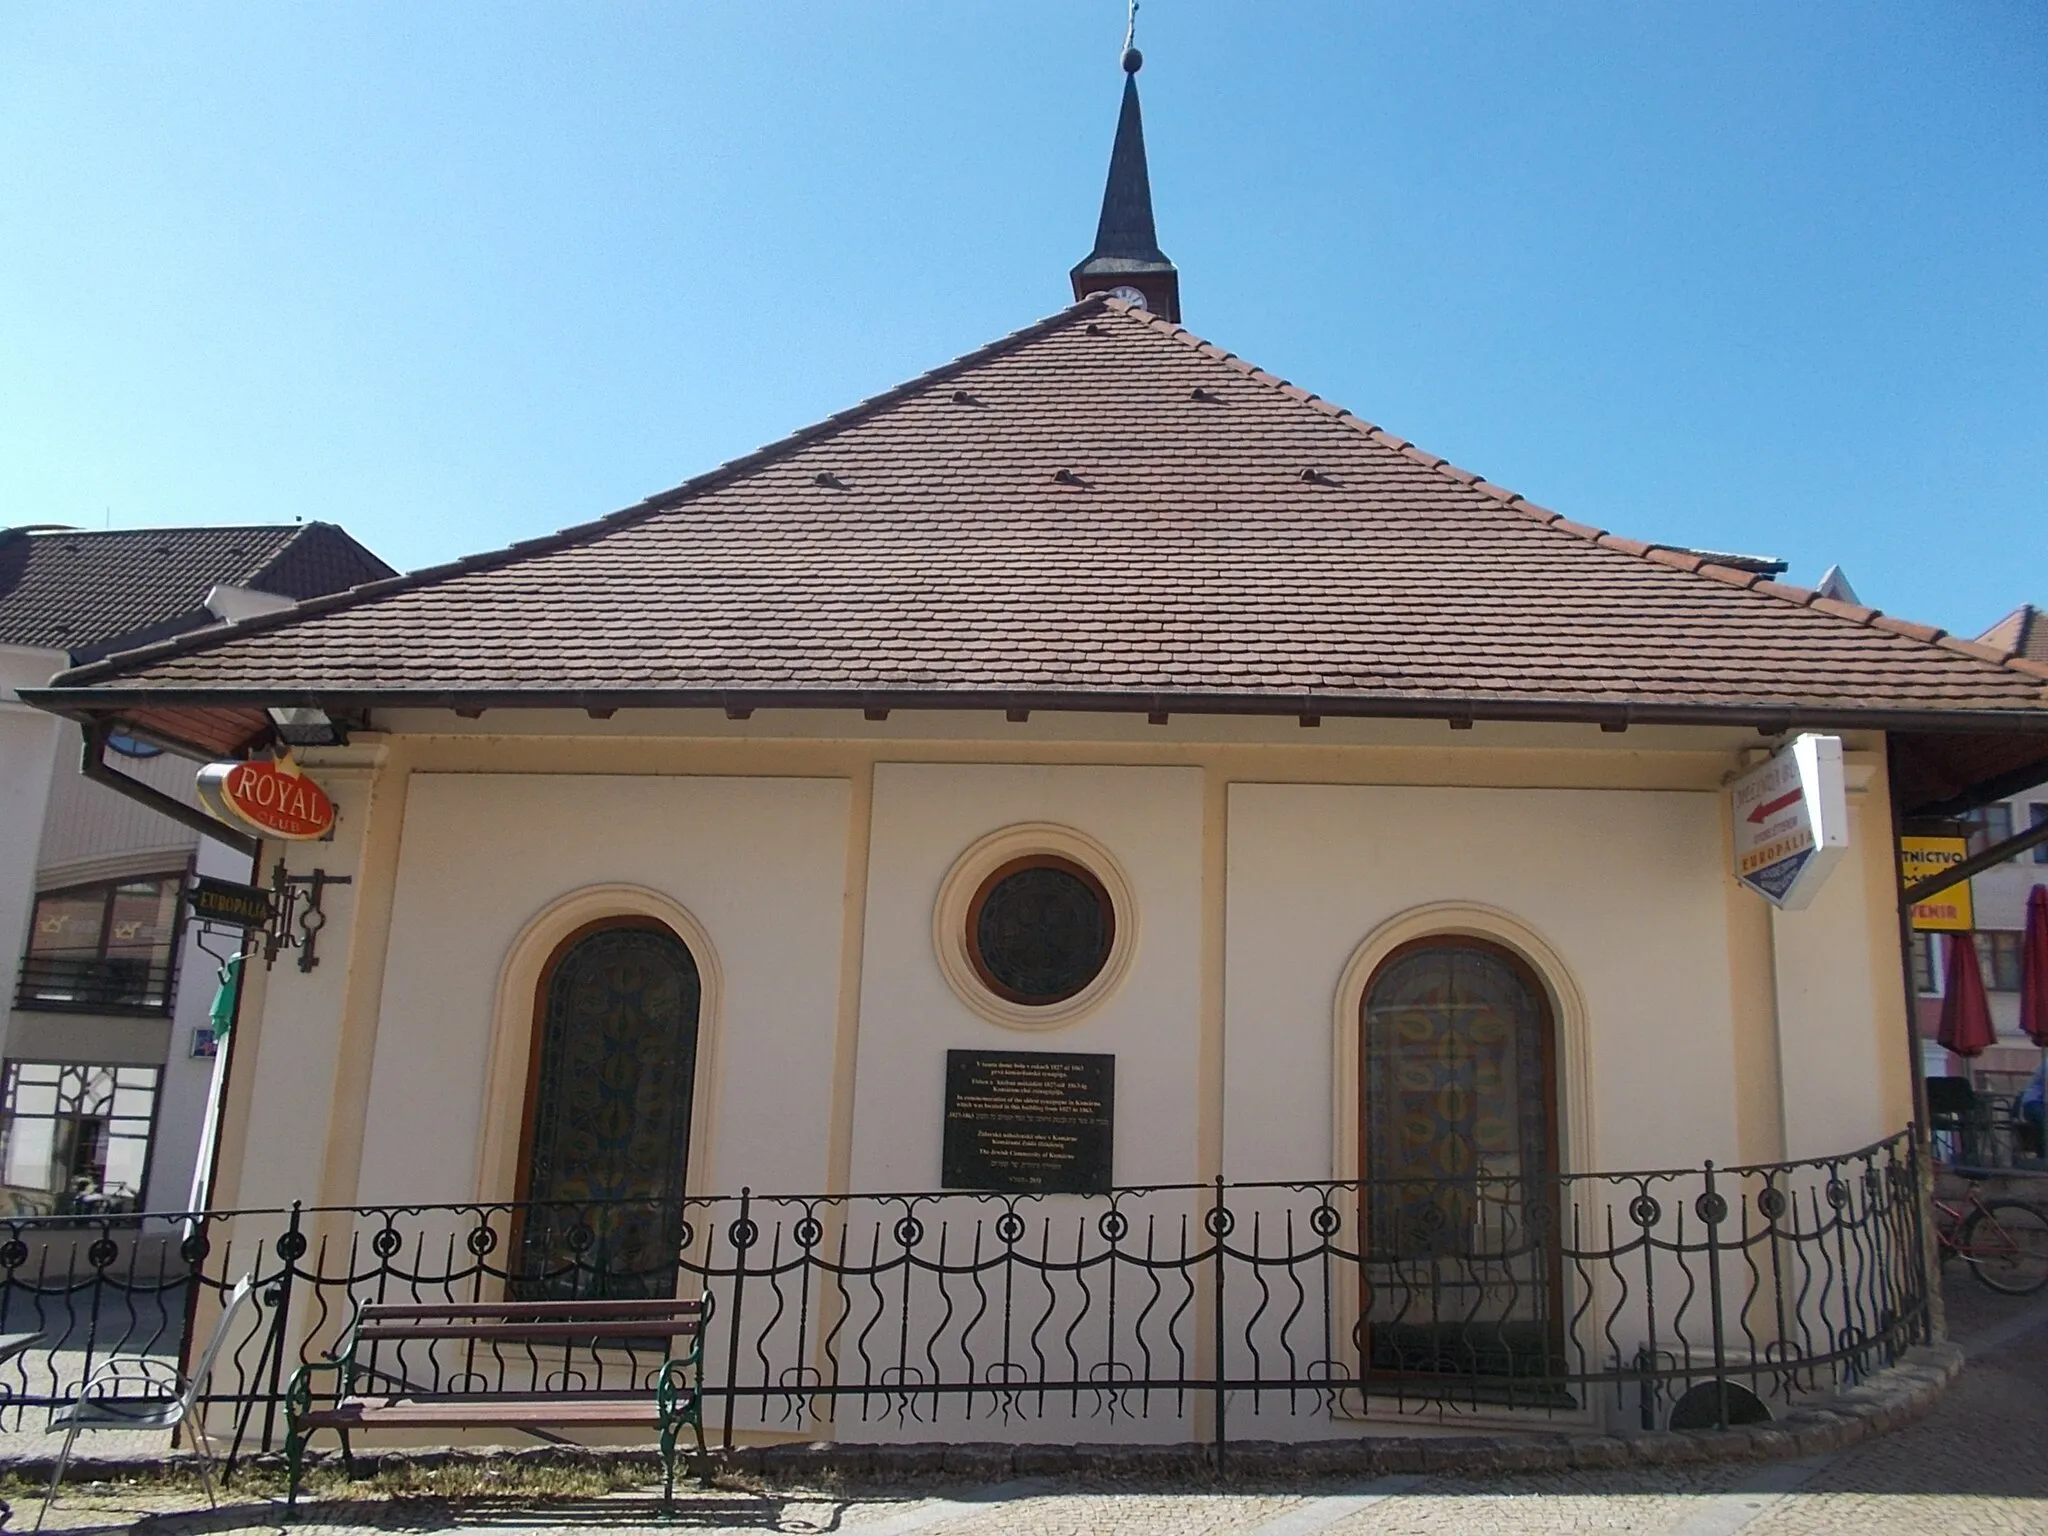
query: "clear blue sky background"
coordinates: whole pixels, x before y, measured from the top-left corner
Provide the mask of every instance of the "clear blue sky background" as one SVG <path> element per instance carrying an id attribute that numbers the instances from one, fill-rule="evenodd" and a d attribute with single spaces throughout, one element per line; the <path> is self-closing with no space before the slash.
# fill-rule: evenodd
<path id="1" fill-rule="evenodd" d="M 612 511 L 1064 304 L 1067 269 L 1090 245 L 1116 107 L 1122 0 L 892 3 L 84 4 L 12 0 L 0 13 L 0 524 L 332 519 L 409 568 Z M 1867 602 L 1973 634 L 2048 584 L 2048 9 L 2035 0 L 1718 4 L 1148 0 L 1139 27 L 1161 243 L 1182 267 L 1187 322 L 1194 330 L 1572 518 L 1655 540 L 1782 555 L 1806 583 L 1840 560 Z"/>

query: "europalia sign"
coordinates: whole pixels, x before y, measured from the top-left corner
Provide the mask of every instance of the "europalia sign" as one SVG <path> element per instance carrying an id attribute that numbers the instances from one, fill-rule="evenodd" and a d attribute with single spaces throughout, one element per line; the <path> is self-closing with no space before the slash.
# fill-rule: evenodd
<path id="1" fill-rule="evenodd" d="M 239 830 L 252 831 L 261 836 L 295 840 L 318 840 L 331 830 L 336 812 L 326 793 L 287 755 L 273 761 L 258 760 L 212 764 L 200 770 L 197 780 L 197 795 L 208 813 Z"/>
<path id="2" fill-rule="evenodd" d="M 1733 829 L 1733 869 L 1737 879 L 1782 909 L 1805 908 L 1849 844 L 1841 739 L 1805 733 L 1762 763 L 1738 776 L 1729 787 Z"/>

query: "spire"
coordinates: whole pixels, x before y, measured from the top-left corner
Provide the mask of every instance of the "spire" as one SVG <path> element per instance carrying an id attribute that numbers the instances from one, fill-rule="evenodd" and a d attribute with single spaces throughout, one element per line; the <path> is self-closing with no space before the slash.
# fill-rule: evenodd
<path id="1" fill-rule="evenodd" d="M 1125 83 L 1094 249 L 1070 274 L 1076 299 L 1101 290 L 1137 303 L 1173 322 L 1180 318 L 1177 270 L 1157 244 L 1136 76 L 1144 61 L 1134 44 L 1137 3 L 1133 0 L 1122 59 Z"/>

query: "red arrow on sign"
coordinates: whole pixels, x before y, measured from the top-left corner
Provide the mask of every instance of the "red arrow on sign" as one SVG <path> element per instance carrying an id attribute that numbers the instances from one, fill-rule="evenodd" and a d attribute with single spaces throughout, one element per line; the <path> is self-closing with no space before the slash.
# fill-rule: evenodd
<path id="1" fill-rule="evenodd" d="M 1803 790 L 1795 789 L 1775 799 L 1761 804 L 1750 812 L 1746 819 L 1752 823 L 1760 823 L 1780 811 L 1788 808 L 1800 801 L 1803 797 Z"/>

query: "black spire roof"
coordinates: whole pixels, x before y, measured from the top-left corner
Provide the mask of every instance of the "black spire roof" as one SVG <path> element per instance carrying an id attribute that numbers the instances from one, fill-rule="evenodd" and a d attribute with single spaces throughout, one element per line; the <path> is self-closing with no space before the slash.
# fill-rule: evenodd
<path id="1" fill-rule="evenodd" d="M 1180 319 L 1177 269 L 1158 247 L 1136 77 L 1143 61 L 1136 47 L 1126 47 L 1122 60 L 1125 83 L 1094 249 L 1070 274 L 1076 299 L 1096 291 L 1134 290 L 1150 310 L 1175 323 Z"/>

